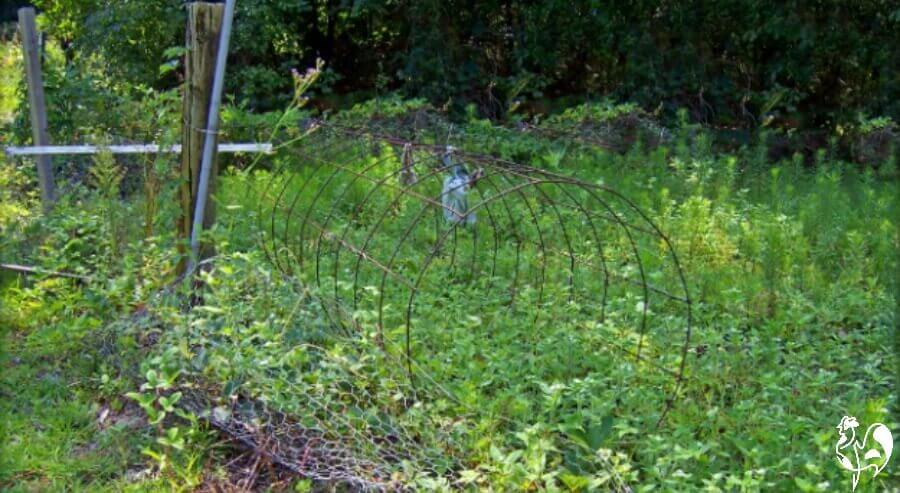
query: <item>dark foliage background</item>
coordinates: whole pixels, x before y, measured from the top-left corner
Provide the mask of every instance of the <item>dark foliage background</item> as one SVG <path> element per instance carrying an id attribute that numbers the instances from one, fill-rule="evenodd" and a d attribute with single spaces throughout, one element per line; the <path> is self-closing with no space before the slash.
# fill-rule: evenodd
<path id="1" fill-rule="evenodd" d="M 765 123 L 792 128 L 827 128 L 868 115 L 898 115 L 900 95 L 900 4 L 886 0 L 690 0 L 671 2 L 648 1 L 552 0 L 538 2 L 511 0 L 259 0 L 239 2 L 229 81 L 232 94 L 257 109 L 273 108 L 291 95 L 290 69 L 311 66 L 318 56 L 326 61 L 328 70 L 320 83 L 315 103 L 325 108 L 392 90 L 458 109 L 473 102 L 484 116 L 503 117 L 515 102 L 526 112 L 544 112 L 570 103 L 609 97 L 638 102 L 647 109 L 671 117 L 677 108 L 688 108 L 693 121 L 726 126 L 753 127 Z M 46 15 L 44 28 L 64 44 L 70 60 L 101 55 L 112 75 L 134 83 L 163 87 L 177 85 L 177 71 L 159 74 L 166 49 L 182 44 L 184 8 L 181 0 L 37 0 Z"/>

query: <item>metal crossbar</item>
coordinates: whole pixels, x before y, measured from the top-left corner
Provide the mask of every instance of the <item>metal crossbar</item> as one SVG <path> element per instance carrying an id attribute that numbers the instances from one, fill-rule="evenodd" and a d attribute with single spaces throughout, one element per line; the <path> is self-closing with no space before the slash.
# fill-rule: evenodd
<path id="1" fill-rule="evenodd" d="M 176 144 L 165 146 L 154 144 L 133 144 L 129 145 L 111 145 L 107 146 L 95 145 L 77 145 L 6 147 L 5 151 L 8 156 L 57 155 L 86 155 L 95 154 L 105 151 L 115 154 L 144 154 L 167 153 L 182 153 L 182 144 Z M 270 153 L 274 150 L 272 143 L 226 143 L 218 145 L 218 153 Z"/>

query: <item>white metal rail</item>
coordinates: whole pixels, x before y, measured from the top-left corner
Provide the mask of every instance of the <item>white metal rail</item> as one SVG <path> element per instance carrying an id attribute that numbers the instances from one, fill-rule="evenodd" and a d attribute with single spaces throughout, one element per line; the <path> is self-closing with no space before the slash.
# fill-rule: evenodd
<path id="1" fill-rule="evenodd" d="M 58 155 L 96 154 L 103 150 L 116 154 L 168 153 L 180 153 L 182 149 L 182 144 L 175 144 L 167 146 L 162 146 L 155 144 L 134 144 L 130 145 L 111 145 L 107 146 L 93 145 L 75 145 L 11 147 L 5 147 L 6 155 L 13 156 Z M 273 149 L 272 143 L 224 143 L 217 146 L 218 153 L 271 153 Z"/>

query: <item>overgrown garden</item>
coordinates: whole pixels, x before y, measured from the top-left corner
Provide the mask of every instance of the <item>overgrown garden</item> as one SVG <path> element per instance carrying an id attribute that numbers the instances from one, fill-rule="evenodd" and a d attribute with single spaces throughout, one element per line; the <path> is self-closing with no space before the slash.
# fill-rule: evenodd
<path id="1" fill-rule="evenodd" d="M 836 426 L 844 414 L 899 430 L 896 405 L 897 167 L 889 62 L 896 54 L 864 22 L 896 26 L 896 13 L 873 1 L 853 10 L 843 48 L 860 58 L 806 60 L 804 25 L 821 27 L 845 14 L 805 5 L 768 23 L 748 22 L 750 9 L 722 6 L 742 34 L 724 35 L 731 23 L 717 24 L 733 62 L 697 41 L 663 52 L 713 13 L 705 8 L 593 7 L 583 11 L 513 2 L 486 3 L 485 26 L 464 7 L 447 23 L 447 5 L 357 2 L 351 7 L 262 1 L 239 12 L 233 98 L 223 110 L 222 139 L 273 142 L 273 154 L 220 156 L 215 225 L 203 237 L 213 251 L 193 282 L 176 277 L 185 247 L 177 234 L 178 155 L 55 157 L 60 200 L 42 213 L 33 160 L 0 155 L 0 263 L 33 267 L 30 275 L 0 270 L 0 440 L 0 487 L 14 491 L 341 491 L 367 488 L 486 491 L 829 491 L 850 486 L 834 457 Z M 53 29 L 44 64 L 53 142 L 121 143 L 174 141 L 180 133 L 179 56 L 170 30 L 180 31 L 179 10 L 164 2 L 108 8 L 104 2 L 44 2 L 44 22 Z M 3 45 L 0 78 L 2 144 L 27 144 L 30 133 L 17 47 L 13 39 Z M 585 102 L 548 114 L 516 114 L 515 101 L 587 91 L 636 102 Z M 454 163 L 466 168 L 472 217 L 448 215 L 442 202 Z M 828 136 L 820 146 L 777 148 L 794 113 Z M 638 53 L 624 66 L 602 48 L 571 49 L 599 25 L 612 26 L 609 44 Z M 312 49 L 330 48 L 334 61 L 313 85 L 286 67 L 305 67 Z M 139 31 L 127 47 L 83 33 L 105 23 Z M 328 91 L 375 89 L 372 99 L 325 111 Z M 538 62 L 549 60 L 597 72 L 570 83 Z M 741 122 L 741 103 L 755 117 L 737 141 L 708 125 Z M 900 476 L 891 465 L 875 479 L 863 476 L 860 488 L 891 490 Z M 847 91 L 812 89 L 849 63 Z M 571 17 L 566 32 L 545 28 L 554 10 Z M 650 38 L 623 34 L 649 24 L 670 26 Z M 700 57 L 708 62 L 680 77 L 674 67 Z M 654 84 L 634 71 L 667 66 Z M 316 25 L 298 38 L 287 20 Z M 424 73 L 416 56 L 444 60 Z M 349 82 L 346 65 L 358 61 L 361 76 Z M 279 44 L 247 41 L 288 32 Z M 764 54 L 783 44 L 790 52 L 775 58 Z M 709 67 L 734 62 L 734 73 Z M 706 70 L 730 75 L 703 80 Z"/>

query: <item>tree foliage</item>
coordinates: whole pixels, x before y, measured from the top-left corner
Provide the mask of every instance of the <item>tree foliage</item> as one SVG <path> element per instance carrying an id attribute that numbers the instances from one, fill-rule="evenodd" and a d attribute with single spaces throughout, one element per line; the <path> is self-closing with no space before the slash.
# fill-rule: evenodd
<path id="1" fill-rule="evenodd" d="M 459 106 L 474 102 L 486 116 L 502 116 L 515 100 L 539 104 L 548 99 L 585 100 L 609 96 L 639 102 L 650 110 L 660 108 L 671 114 L 677 108 L 688 107 L 695 121 L 727 125 L 752 126 L 773 122 L 790 127 L 815 128 L 854 120 L 860 115 L 897 115 L 900 59 L 896 45 L 900 28 L 900 8 L 887 0 L 727 0 L 667 2 L 640 0 L 621 2 L 594 0 L 526 2 L 519 0 L 262 0 L 238 3 L 230 83 L 232 93 L 259 108 L 270 107 L 291 96 L 290 68 L 312 65 L 317 57 L 326 60 L 328 70 L 320 82 L 320 92 L 401 92 Z M 177 0 L 39 0 L 45 14 L 45 28 L 71 46 L 72 56 L 103 55 L 112 71 L 144 84 L 173 85 L 176 78 L 158 73 L 165 49 L 183 42 L 183 5 Z"/>

